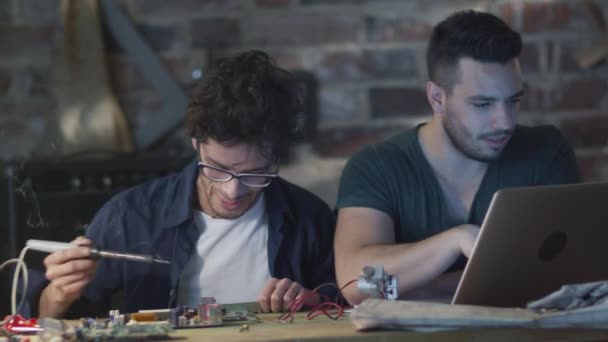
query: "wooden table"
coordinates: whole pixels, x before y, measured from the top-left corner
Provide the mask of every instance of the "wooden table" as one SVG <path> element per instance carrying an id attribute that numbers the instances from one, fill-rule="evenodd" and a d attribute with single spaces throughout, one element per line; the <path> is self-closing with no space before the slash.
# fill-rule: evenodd
<path id="1" fill-rule="evenodd" d="M 181 340 L 196 341 L 299 341 L 311 339 L 318 341 L 381 341 L 385 342 L 396 341 L 465 341 L 478 340 L 511 341 L 587 341 L 608 340 L 608 330 L 583 329 L 471 329 L 424 333 L 397 331 L 372 331 L 358 332 L 347 317 L 334 321 L 322 316 L 317 317 L 313 320 L 307 320 L 304 313 L 299 313 L 293 323 L 279 323 L 273 320 L 279 315 L 275 314 L 263 314 L 257 316 L 263 321 L 259 323 L 247 323 L 249 329 L 242 332 L 243 322 L 227 322 L 224 326 L 211 328 L 179 329 L 172 336 Z"/>

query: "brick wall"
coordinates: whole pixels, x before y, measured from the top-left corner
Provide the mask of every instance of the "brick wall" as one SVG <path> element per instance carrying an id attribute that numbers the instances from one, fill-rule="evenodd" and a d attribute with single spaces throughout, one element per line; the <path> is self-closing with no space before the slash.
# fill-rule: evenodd
<path id="1" fill-rule="evenodd" d="M 203 69 L 212 57 L 258 47 L 270 52 L 283 68 L 312 71 L 319 81 L 319 133 L 312 145 L 312 155 L 326 159 L 348 157 L 364 143 L 372 142 L 429 118 L 429 109 L 424 92 L 426 77 L 424 51 L 433 25 L 454 10 L 469 8 L 487 10 L 500 16 L 523 34 L 525 43 L 522 63 L 529 90 L 522 105 L 521 122 L 526 123 L 551 123 L 561 128 L 576 149 L 586 180 L 608 180 L 608 67 L 604 65 L 587 70 L 580 70 L 572 54 L 601 40 L 604 35 L 597 29 L 584 1 L 521 0 L 517 1 L 325 0 L 117 0 L 136 24 L 139 30 L 185 90 L 193 83 L 193 71 Z M 48 72 L 52 65 L 53 30 L 58 21 L 57 0 L 2 0 L 0 9 L 0 156 L 28 155 L 37 147 L 48 123 L 48 115 L 54 108 Z M 108 45 L 112 85 L 135 130 L 163 104 L 136 68 L 111 40 Z M 608 17 L 608 0 L 599 2 L 604 16 Z"/>

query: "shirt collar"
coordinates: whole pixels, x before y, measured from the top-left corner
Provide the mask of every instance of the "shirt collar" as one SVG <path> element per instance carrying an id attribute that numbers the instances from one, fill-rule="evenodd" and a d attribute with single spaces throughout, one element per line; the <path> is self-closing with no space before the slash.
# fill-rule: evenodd
<path id="1" fill-rule="evenodd" d="M 193 216 L 193 206 L 196 194 L 195 189 L 198 172 L 197 160 L 195 158 L 183 168 L 174 178 L 169 180 L 169 185 L 162 200 L 164 203 L 163 207 L 165 212 L 164 219 L 161 225 L 164 228 L 173 228 L 192 218 Z"/>
<path id="2" fill-rule="evenodd" d="M 273 181 L 265 190 L 266 204 L 268 212 L 276 212 L 280 213 L 284 217 L 292 221 L 295 220 L 294 214 L 289 200 L 290 198 L 286 193 L 287 186 L 288 186 L 286 181 L 279 177 L 276 177 Z"/>

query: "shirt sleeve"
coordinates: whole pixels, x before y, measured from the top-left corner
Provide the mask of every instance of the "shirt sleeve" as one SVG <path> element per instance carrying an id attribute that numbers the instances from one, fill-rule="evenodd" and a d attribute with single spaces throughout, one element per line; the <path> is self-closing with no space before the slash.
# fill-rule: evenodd
<path id="1" fill-rule="evenodd" d="M 101 314 L 106 315 L 110 308 L 112 295 L 120 287 L 122 276 L 122 271 L 119 263 L 110 259 L 102 258 L 97 260 L 97 265 L 94 277 L 84 290 L 80 299 L 70 308 L 69 317 L 94 317 Z M 115 250 L 124 250 L 125 239 L 121 237 L 122 226 L 125 205 L 121 205 L 121 200 L 117 198 L 113 198 L 100 209 L 88 226 L 85 236 L 90 239 L 95 247 L 100 249 Z"/>
<path id="2" fill-rule="evenodd" d="M 380 157 L 376 147 L 371 145 L 354 155 L 346 164 L 341 176 L 338 192 L 336 207 L 338 209 L 349 207 L 363 207 L 376 209 L 384 212 L 394 218 L 395 215 L 390 194 L 391 187 L 387 181 L 388 177 L 385 173 L 389 171 L 384 165 L 383 161 Z"/>

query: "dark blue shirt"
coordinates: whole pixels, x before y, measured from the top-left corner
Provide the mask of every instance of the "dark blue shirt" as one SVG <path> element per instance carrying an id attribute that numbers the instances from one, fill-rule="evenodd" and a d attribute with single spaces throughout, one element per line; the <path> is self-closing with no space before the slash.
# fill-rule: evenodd
<path id="1" fill-rule="evenodd" d="M 135 187 L 115 196 L 100 209 L 88 227 L 86 235 L 100 249 L 146 254 L 151 254 L 170 261 L 170 265 L 152 264 L 106 259 L 99 259 L 94 280 L 87 286 L 81 298 L 69 310 L 67 317 L 106 315 L 109 309 L 119 309 L 124 312 L 134 312 L 141 309 L 173 308 L 176 304 L 179 277 L 194 250 L 199 234 L 193 219 L 193 208 L 196 200 L 195 183 L 198 172 L 196 162 L 192 162 L 180 172 Z M 268 265 L 272 278 L 288 278 L 311 290 L 317 286 L 329 282 L 334 283 L 333 239 L 335 227 L 335 217 L 329 207 L 317 197 L 309 192 L 278 177 L 264 190 L 268 219 Z M 33 306 L 31 314 L 36 315 L 39 296 L 42 290 L 48 283 L 41 274 L 32 274 L 28 289 L 28 302 Z M 122 289 L 122 307 L 110 308 L 112 296 Z"/>

